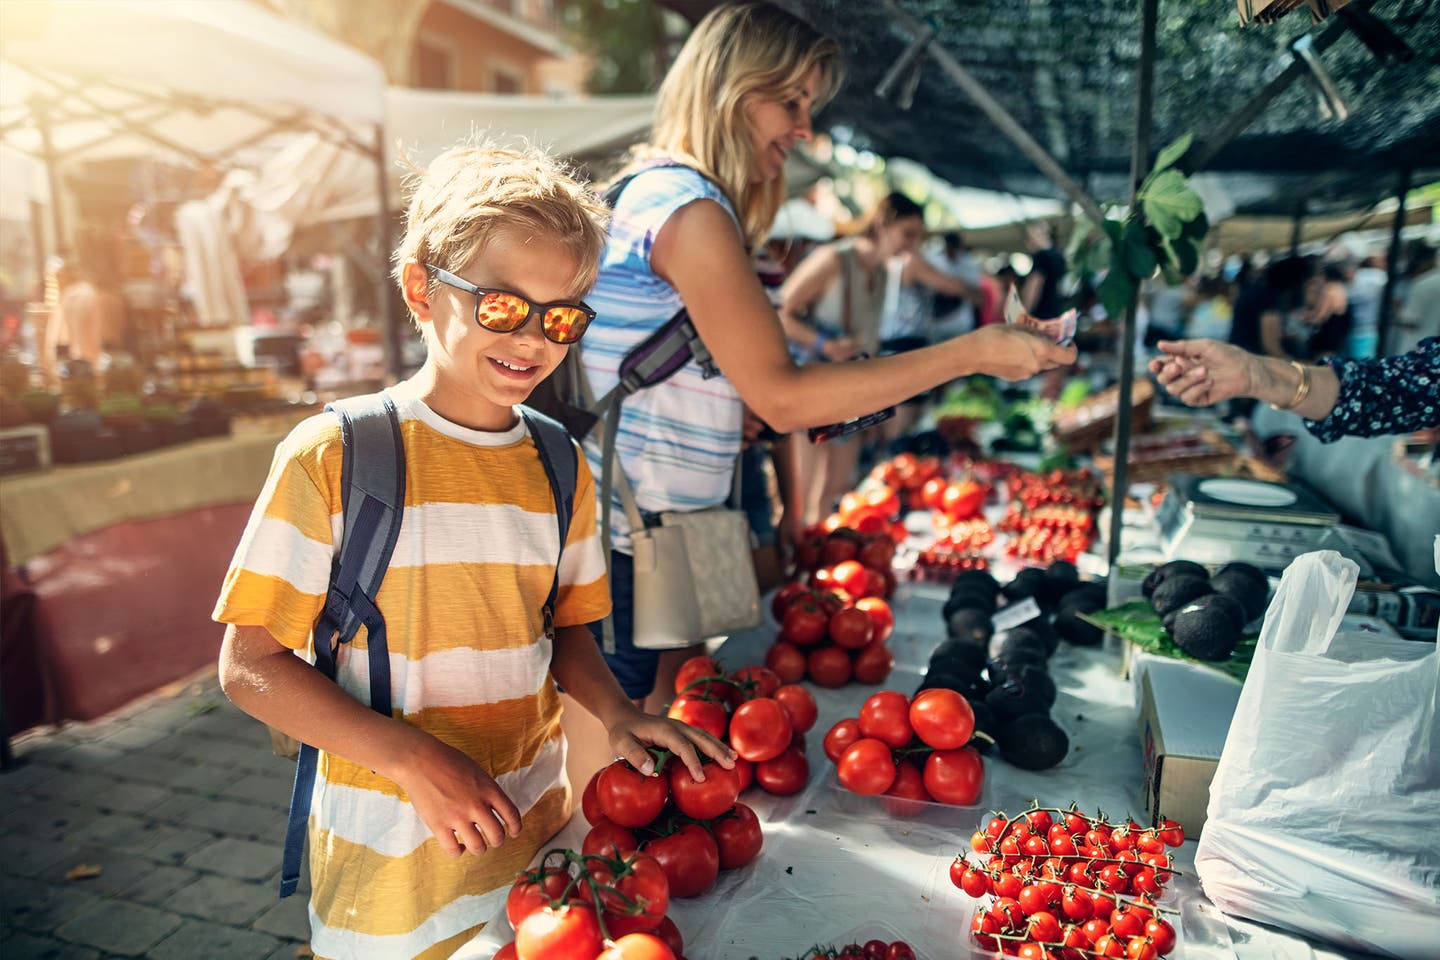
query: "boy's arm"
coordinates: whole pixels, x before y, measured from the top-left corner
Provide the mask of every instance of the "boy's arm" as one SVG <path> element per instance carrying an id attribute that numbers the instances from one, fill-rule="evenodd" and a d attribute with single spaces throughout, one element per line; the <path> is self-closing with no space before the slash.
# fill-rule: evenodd
<path id="1" fill-rule="evenodd" d="M 681 722 L 644 713 L 625 694 L 602 657 L 589 626 L 560 627 L 556 632 L 551 670 L 559 685 L 607 728 L 612 749 L 646 776 L 654 772 L 654 763 L 645 749 L 652 745 L 670 751 L 682 760 L 696 781 L 704 781 L 699 752 L 703 753 L 727 768 L 733 767 L 735 752 L 710 734 Z"/>
<path id="2" fill-rule="evenodd" d="M 240 709 L 296 739 L 370 769 L 400 785 L 446 854 L 456 857 L 466 850 L 479 854 L 521 831 L 521 814 L 491 776 L 469 757 L 412 725 L 375 713 L 276 640 L 264 627 L 228 625 L 222 646 L 219 677 L 224 692 Z"/>

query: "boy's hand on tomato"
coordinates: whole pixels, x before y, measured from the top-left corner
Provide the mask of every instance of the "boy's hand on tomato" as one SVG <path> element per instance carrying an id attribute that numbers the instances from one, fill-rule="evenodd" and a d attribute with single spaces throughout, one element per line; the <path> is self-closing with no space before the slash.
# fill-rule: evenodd
<path id="1" fill-rule="evenodd" d="M 615 755 L 628 761 L 646 776 L 654 774 L 655 760 L 646 752 L 649 746 L 659 747 L 670 752 L 686 766 L 695 780 L 703 782 L 705 776 L 702 767 L 701 753 L 728 768 L 733 768 L 736 755 L 732 749 L 711 734 L 678 721 L 645 713 L 633 706 L 609 727 L 610 743 Z"/>
<path id="2" fill-rule="evenodd" d="M 478 854 L 503 844 L 507 837 L 517 837 L 523 828 L 520 811 L 489 773 L 467 755 L 433 737 L 427 736 L 418 741 L 410 762 L 394 775 L 396 783 L 404 790 L 416 812 L 431 831 L 447 856 L 457 857 L 467 851 Z"/>

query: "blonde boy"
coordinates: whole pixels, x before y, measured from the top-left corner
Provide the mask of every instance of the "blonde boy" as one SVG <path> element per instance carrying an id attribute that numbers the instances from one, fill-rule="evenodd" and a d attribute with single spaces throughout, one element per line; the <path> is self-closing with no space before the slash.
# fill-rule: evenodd
<path id="1" fill-rule="evenodd" d="M 562 361 L 593 315 L 580 301 L 594 278 L 604 241 L 604 208 L 549 158 L 537 152 L 461 147 L 445 152 L 421 178 L 408 209 L 406 234 L 395 256 L 395 276 L 427 347 L 427 361 L 413 378 L 388 389 L 400 415 L 406 462 L 406 496 L 400 536 L 377 599 L 386 621 L 394 710 L 382 717 L 346 691 L 367 690 L 365 632 L 339 650 L 337 683 L 315 670 L 312 627 L 322 607 L 341 525 L 341 443 L 338 419 L 327 412 L 303 422 L 283 441 L 223 585 L 214 617 L 228 625 L 219 663 L 222 687 L 239 708 L 321 751 L 309 825 L 312 949 L 321 958 L 445 958 L 478 932 L 503 888 L 567 820 L 570 810 L 556 682 L 606 725 L 614 752 L 642 767 L 647 743 L 675 750 L 700 778 L 700 751 L 730 766 L 733 754 L 708 734 L 637 710 L 606 669 L 587 625 L 610 611 L 605 568 L 595 534 L 595 491 L 584 457 L 578 458 L 573 520 L 563 551 L 558 541 L 552 493 L 534 444 L 515 408 Z M 553 642 L 547 635 L 541 612 L 558 573 Z"/>

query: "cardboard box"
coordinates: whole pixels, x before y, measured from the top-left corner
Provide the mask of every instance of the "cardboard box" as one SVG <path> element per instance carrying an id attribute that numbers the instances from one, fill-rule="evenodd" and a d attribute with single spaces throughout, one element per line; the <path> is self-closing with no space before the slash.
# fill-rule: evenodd
<path id="1" fill-rule="evenodd" d="M 1238 681 L 1205 667 L 1157 658 L 1144 670 L 1138 722 L 1143 762 L 1142 788 L 1145 807 L 1154 825 L 1167 818 L 1177 821 L 1190 839 L 1198 837 L 1206 819 L 1210 783 L 1221 755 L 1242 686 Z"/>

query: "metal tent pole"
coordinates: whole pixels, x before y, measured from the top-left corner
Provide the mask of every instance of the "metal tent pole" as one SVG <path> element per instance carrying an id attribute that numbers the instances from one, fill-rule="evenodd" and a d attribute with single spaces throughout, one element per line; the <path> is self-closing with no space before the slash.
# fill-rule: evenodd
<path id="1" fill-rule="evenodd" d="M 1135 356 L 1135 336 L 1140 288 L 1137 284 L 1124 311 L 1119 376 L 1119 402 L 1114 437 L 1114 455 L 1110 501 L 1111 516 L 1106 558 L 1112 570 L 1120 553 L 1126 492 L 1128 488 L 1128 463 Z M 1156 29 L 1158 0 L 1140 0 L 1141 18 L 1141 52 L 1137 70 L 1135 128 L 1132 151 L 1130 203 L 1133 209 L 1140 184 L 1149 165 L 1154 92 L 1154 72 L 1156 52 Z"/>
<path id="2" fill-rule="evenodd" d="M 1410 187 L 1412 170 L 1407 166 L 1401 170 L 1397 191 L 1398 205 L 1392 225 L 1390 242 L 1387 259 L 1387 276 L 1379 311 L 1378 326 L 1377 356 L 1386 356 L 1389 352 L 1388 334 L 1392 319 L 1394 291 L 1398 276 L 1398 267 L 1401 254 L 1401 236 L 1406 217 L 1406 200 Z"/>

